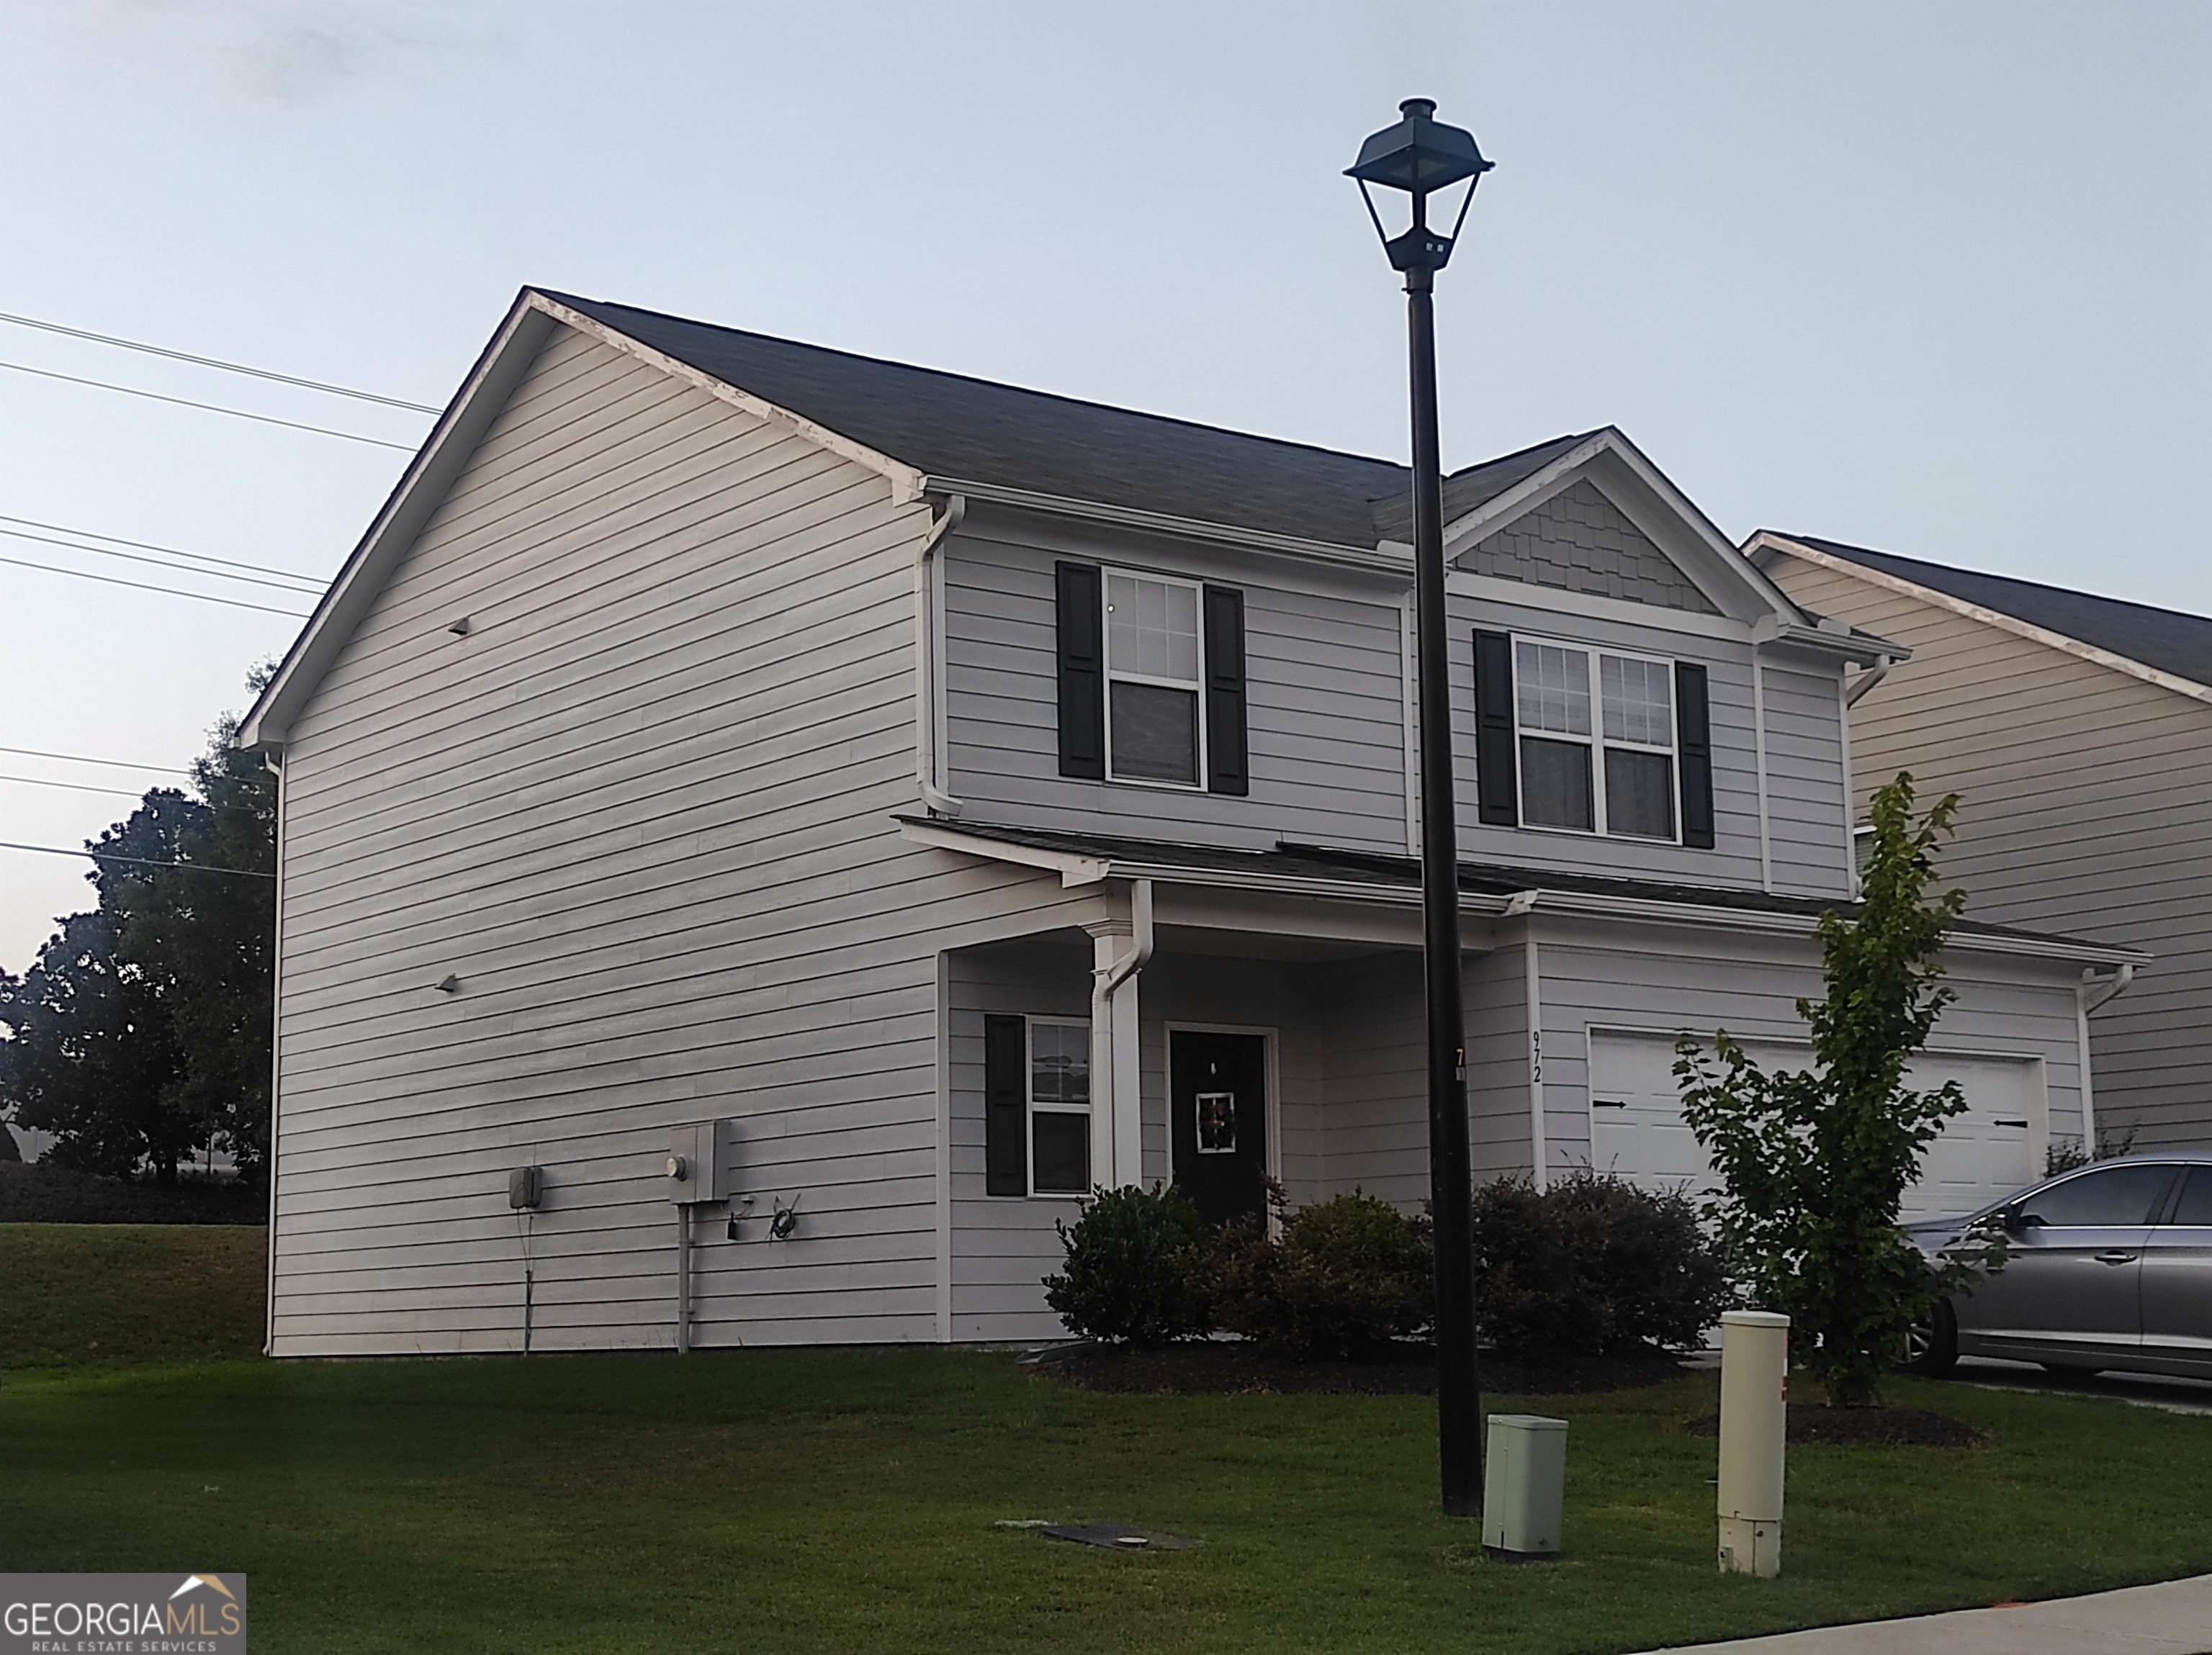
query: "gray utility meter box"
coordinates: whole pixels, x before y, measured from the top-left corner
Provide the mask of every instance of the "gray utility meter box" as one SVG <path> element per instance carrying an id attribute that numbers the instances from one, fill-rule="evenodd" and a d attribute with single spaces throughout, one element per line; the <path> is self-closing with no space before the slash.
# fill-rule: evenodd
<path id="1" fill-rule="evenodd" d="M 1567 1422 L 1542 1416 L 1494 1414 L 1488 1418 L 1483 1514 L 1483 1541 L 1486 1554 L 1507 1561 L 1539 1561 L 1560 1555 Z"/>
<path id="2" fill-rule="evenodd" d="M 677 1126 L 672 1131 L 665 1170 L 669 1198 L 678 1204 L 718 1203 L 730 1199 L 734 1191 L 735 1120 L 724 1118 Z"/>

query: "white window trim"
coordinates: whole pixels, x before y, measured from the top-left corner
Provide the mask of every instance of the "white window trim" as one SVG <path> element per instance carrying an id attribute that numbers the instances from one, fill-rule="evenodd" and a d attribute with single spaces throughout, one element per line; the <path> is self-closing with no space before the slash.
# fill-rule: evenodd
<path id="1" fill-rule="evenodd" d="M 1674 658 L 1557 637 L 1515 632 L 1510 634 L 1514 715 L 1516 805 L 1518 825 L 1527 831 L 1557 834 L 1576 838 L 1616 838 L 1630 843 L 1680 846 L 1683 825 L 1680 718 Z M 1542 730 L 1524 730 L 1521 721 L 1519 646 L 1523 643 L 1578 652 L 1589 659 L 1591 731 L 1588 737 Z M 1526 773 L 1520 745 L 1524 737 L 1583 745 L 1590 750 L 1594 828 L 1583 829 L 1529 822 L 1522 788 Z M 1669 759 L 1672 777 L 1674 833 L 1671 838 L 1613 832 L 1608 826 L 1603 753 L 1608 747 L 1632 752 L 1662 754 Z M 1668 676 L 1674 740 L 1666 747 L 1610 738 L 1604 734 L 1602 675 L 1600 660 L 1603 656 L 1663 667 Z"/>
<path id="2" fill-rule="evenodd" d="M 1027 1199 L 1061 1202 L 1081 1199 L 1089 1195 L 1089 1188 L 1078 1191 L 1042 1191 L 1037 1187 L 1035 1159 L 1034 1118 L 1039 1113 L 1077 1115 L 1089 1122 L 1094 1105 L 1087 1102 L 1079 1106 L 1060 1103 L 1040 1104 L 1034 1095 L 1036 1072 L 1035 1030 L 1040 1027 L 1080 1028 L 1085 1034 L 1087 1051 L 1091 1046 L 1091 1024 L 1088 1019 L 1061 1016 L 1025 1015 L 1023 1082 L 1024 1102 L 1023 1136 Z M 1096 1053 L 1091 1051 L 1086 1060 L 1086 1074 Z"/>
<path id="3" fill-rule="evenodd" d="M 1189 793 L 1206 791 L 1208 770 L 1208 723 L 1206 702 L 1206 663 L 1204 582 L 1124 567 L 1103 565 L 1100 582 L 1102 653 L 1104 664 L 1103 720 L 1106 780 L 1115 785 Z M 1194 680 L 1184 681 L 1118 670 L 1113 661 L 1110 581 L 1115 576 L 1187 588 L 1193 592 L 1198 667 Z M 1197 743 L 1194 781 L 1186 783 L 1115 774 L 1113 720 L 1113 684 L 1121 682 L 1192 691 L 1194 696 Z"/>

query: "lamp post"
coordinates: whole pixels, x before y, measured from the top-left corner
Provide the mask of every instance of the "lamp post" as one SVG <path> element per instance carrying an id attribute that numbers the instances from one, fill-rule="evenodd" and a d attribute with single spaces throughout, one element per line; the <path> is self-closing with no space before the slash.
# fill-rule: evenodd
<path id="1" fill-rule="evenodd" d="M 1453 752 L 1449 711 L 1432 292 L 1435 275 L 1447 262 L 1480 175 L 1490 168 L 1469 132 L 1434 121 L 1434 101 L 1413 98 L 1401 104 L 1402 120 L 1366 139 L 1348 176 L 1357 179 L 1392 267 L 1404 274 L 1408 306 L 1417 633 L 1417 664 L 1430 1148 L 1437 1300 L 1439 1443 L 1443 1513 L 1450 1516 L 1480 1516 L 1482 1492 L 1480 1396 L 1474 1335 L 1471 1238 L 1471 1176 L 1465 1072 Z M 1385 229 L 1370 186 L 1404 191 L 1411 198 L 1411 227 L 1395 238 Z M 1426 222 L 1430 197 L 1463 183 L 1467 187 L 1449 235 Z"/>

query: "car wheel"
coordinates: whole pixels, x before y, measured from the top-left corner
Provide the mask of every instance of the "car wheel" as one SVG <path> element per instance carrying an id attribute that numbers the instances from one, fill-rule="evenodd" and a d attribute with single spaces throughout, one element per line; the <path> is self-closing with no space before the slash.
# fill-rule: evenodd
<path id="1" fill-rule="evenodd" d="M 1958 1360 L 1956 1319 L 1948 1300 L 1936 1300 L 1927 1317 L 1909 1327 L 1905 1335 L 1904 1358 L 1900 1364 L 1906 1371 L 1929 1377 L 1942 1377 L 1954 1369 Z"/>

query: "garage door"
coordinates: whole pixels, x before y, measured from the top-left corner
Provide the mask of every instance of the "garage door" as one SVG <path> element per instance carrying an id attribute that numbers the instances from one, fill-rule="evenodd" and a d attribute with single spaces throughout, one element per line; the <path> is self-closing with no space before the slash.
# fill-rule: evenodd
<path id="1" fill-rule="evenodd" d="M 1967 1111 L 1952 1119 L 1925 1155 L 1920 1180 L 1905 1191 L 1900 1215 L 1907 1219 L 1962 1215 L 2010 1194 L 2039 1176 L 2032 1146 L 2042 1141 L 2045 1106 L 2039 1066 L 2033 1059 L 1923 1054 L 1910 1069 L 1908 1083 L 1922 1089 L 1956 1079 L 1968 1102 Z M 1674 1055 L 1671 1035 L 1598 1032 L 1590 1036 L 1591 1163 L 1648 1188 L 1689 1186 L 1694 1194 L 1709 1193 L 1717 1187 L 1709 1162 L 1683 1120 L 1673 1068 Z M 1746 1042 L 1753 1057 L 1769 1070 L 1802 1070 L 1811 1064 L 1808 1048 L 1776 1043 Z"/>

